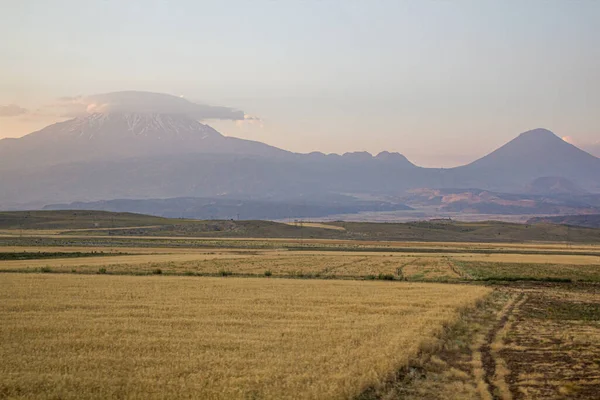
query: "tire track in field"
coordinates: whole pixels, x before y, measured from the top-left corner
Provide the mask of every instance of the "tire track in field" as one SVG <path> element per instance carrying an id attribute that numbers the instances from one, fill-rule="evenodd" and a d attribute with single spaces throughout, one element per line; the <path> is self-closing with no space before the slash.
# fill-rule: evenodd
<path id="1" fill-rule="evenodd" d="M 499 335 L 508 325 L 510 316 L 514 313 L 516 308 L 525 300 L 524 293 L 520 293 L 509 301 L 501 311 L 497 322 L 487 333 L 482 344 L 479 349 L 481 356 L 481 360 L 484 373 L 483 379 L 493 400 L 503 400 L 512 399 L 511 393 L 506 389 L 503 374 L 498 373 L 498 366 L 501 360 L 498 360 L 498 352 L 494 350 L 493 345 L 502 339 Z"/>
<path id="2" fill-rule="evenodd" d="M 320 271 L 319 273 L 324 275 L 331 274 L 335 276 L 335 272 L 334 271 L 366 261 L 370 258 L 366 257 L 365 257 L 357 260 L 353 260 L 348 262 L 344 262 L 338 265 L 334 265 L 329 267 L 327 267 Z"/>
<path id="3" fill-rule="evenodd" d="M 460 278 L 467 280 L 473 280 L 473 276 L 467 272 L 457 264 L 460 264 L 460 261 L 454 259 L 448 258 L 448 263 L 451 270 L 454 273 Z"/>

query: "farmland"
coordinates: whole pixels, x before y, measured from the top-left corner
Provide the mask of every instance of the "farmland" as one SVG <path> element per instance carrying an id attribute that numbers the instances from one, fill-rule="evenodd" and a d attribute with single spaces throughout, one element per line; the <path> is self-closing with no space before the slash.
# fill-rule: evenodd
<path id="1" fill-rule="evenodd" d="M 250 222 L 176 221 L 131 215 L 65 214 L 56 215 L 41 213 L 15 227 L 15 218 L 0 222 L 0 276 L 1 360 L 0 397 L 102 398 L 113 397 L 140 398 L 189 397 L 218 398 L 294 398 L 417 399 L 504 399 L 559 398 L 592 399 L 600 389 L 600 314 L 600 242 L 594 239 L 597 232 L 576 242 L 520 240 L 469 241 L 388 240 L 413 229 L 430 229 L 431 236 L 444 237 L 466 228 L 393 224 L 381 224 L 381 241 L 376 236 L 376 226 L 339 223 L 307 224 L 303 227 L 259 221 Z M 519 235 L 528 228 L 481 223 L 468 229 L 493 232 L 490 236 Z M 562 232 L 559 225 L 544 232 Z M 248 232 L 258 233 L 256 237 L 243 237 Z M 112 218 L 114 227 L 104 227 Z"/>
<path id="2" fill-rule="evenodd" d="M 357 395 L 368 386 L 382 383 L 423 348 L 433 346 L 444 325 L 453 322 L 460 308 L 472 306 L 491 290 L 486 288 L 428 284 L 391 285 L 383 282 L 328 281 L 162 277 L 127 277 L 6 274 L 2 277 L 0 295 L 1 334 L 2 338 L 0 392 L 7 396 L 77 398 L 85 397 L 106 398 L 134 394 L 139 398 L 189 397 L 210 398 L 281 398 L 290 393 L 297 393 L 299 398 L 347 398 Z"/>
<path id="3" fill-rule="evenodd" d="M 585 244 L 597 244 L 600 240 L 600 230 L 580 227 L 570 227 L 545 223 L 533 224 L 520 224 L 491 221 L 479 222 L 437 221 L 426 221 L 403 223 L 340 222 L 291 224 L 268 221 L 204 221 L 163 218 L 131 213 L 114 213 L 98 211 L 81 211 L 40 211 L 0 212 L 0 234 L 38 235 L 43 234 L 67 234 L 73 236 L 111 236 L 169 238 L 250 238 L 320 240 L 324 239 L 346 241 L 386 241 L 492 243 L 514 243 L 543 242 Z"/>
<path id="4" fill-rule="evenodd" d="M 6 247 L 0 253 L 0 272 L 43 272 L 95 274 L 101 270 L 108 274 L 122 274 L 143 275 L 158 273 L 168 275 L 207 276 L 233 276 L 256 277 L 267 276 L 287 278 L 358 279 L 372 279 L 383 278 L 401 281 L 446 282 L 471 281 L 558 280 L 569 281 L 600 282 L 600 256 L 575 252 L 558 255 L 534 254 L 507 253 L 505 249 L 498 253 L 491 252 L 487 254 L 463 252 L 419 252 L 418 247 L 410 252 L 334 251 L 303 251 L 280 249 L 256 249 L 222 248 L 217 249 L 129 247 L 125 248 L 107 248 L 101 251 L 94 247 L 39 247 Z"/>

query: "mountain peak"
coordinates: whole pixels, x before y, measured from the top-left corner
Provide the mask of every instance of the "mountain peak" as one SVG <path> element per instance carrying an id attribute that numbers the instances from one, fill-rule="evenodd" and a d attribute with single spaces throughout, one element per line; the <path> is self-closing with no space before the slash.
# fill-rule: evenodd
<path id="1" fill-rule="evenodd" d="M 358 151 L 354 152 L 347 152 L 342 155 L 342 157 L 343 157 L 350 160 L 359 161 L 368 161 L 372 159 L 373 158 L 372 154 L 366 151 Z"/>
<path id="2" fill-rule="evenodd" d="M 187 116 L 179 114 L 171 114 L 131 112 L 114 112 L 110 113 L 95 113 L 82 117 L 76 118 L 71 125 L 66 127 L 70 132 L 77 133 L 79 137 L 86 136 L 90 139 L 99 134 L 106 135 L 114 135 L 141 136 L 145 137 L 156 136 L 157 138 L 171 136 L 178 138 L 194 137 L 198 139 L 203 139 L 212 136 L 222 136 L 217 131 Z"/>
<path id="3" fill-rule="evenodd" d="M 471 171 L 472 175 L 481 179 L 487 179 L 489 184 L 493 183 L 495 190 L 504 190 L 518 182 L 523 187 L 535 179 L 541 177 L 555 177 L 568 179 L 576 185 L 583 187 L 593 187 L 597 185 L 600 168 L 600 160 L 562 139 L 547 129 L 535 129 L 521 134 L 517 137 L 491 153 L 459 169 Z M 493 176 L 494 182 L 489 178 Z"/>
<path id="4" fill-rule="evenodd" d="M 403 155 L 397 152 L 393 152 L 383 151 L 381 152 L 374 157 L 378 160 L 380 160 L 385 162 L 396 163 L 400 163 L 408 165 L 408 164 L 412 165 L 412 163 Z"/>
<path id="5" fill-rule="evenodd" d="M 205 125 L 190 117 L 180 114 L 174 114 L 122 112 L 111 112 L 109 113 L 93 113 L 78 117 L 67 121 L 56 123 L 22 138 L 27 141 L 45 139 L 54 141 L 60 139 L 78 141 L 86 140 L 95 142 L 106 141 L 112 141 L 112 145 L 123 144 L 128 140 L 163 140 L 171 139 L 178 141 L 200 140 L 208 138 L 223 137 L 220 133 L 209 126 Z"/>
<path id="6" fill-rule="evenodd" d="M 526 139 L 558 139 L 562 140 L 556 134 L 549 130 L 544 128 L 538 128 L 536 129 L 530 130 L 522 133 L 517 137 L 519 138 Z"/>

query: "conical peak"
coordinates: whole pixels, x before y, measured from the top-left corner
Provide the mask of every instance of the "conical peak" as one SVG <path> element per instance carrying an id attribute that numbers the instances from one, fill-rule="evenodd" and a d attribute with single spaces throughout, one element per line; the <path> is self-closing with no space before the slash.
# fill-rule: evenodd
<path id="1" fill-rule="evenodd" d="M 558 136 L 551 131 L 547 129 L 542 128 L 539 128 L 531 130 L 521 133 L 518 138 L 546 139 L 551 138 L 561 139 Z"/>

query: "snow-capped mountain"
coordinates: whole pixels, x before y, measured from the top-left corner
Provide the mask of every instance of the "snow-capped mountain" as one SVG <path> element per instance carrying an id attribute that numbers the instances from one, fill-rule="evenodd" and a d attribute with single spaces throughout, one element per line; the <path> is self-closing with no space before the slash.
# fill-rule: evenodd
<path id="1" fill-rule="evenodd" d="M 275 156 L 286 154 L 289 152 L 257 142 L 224 136 L 212 128 L 184 114 L 138 113 L 110 112 L 106 113 L 94 113 L 57 123 L 18 139 L 8 139 L 0 140 L 0 169 L 14 169 L 47 166 L 84 161 L 102 161 L 158 155 L 191 154 L 197 153 Z"/>
<path id="2" fill-rule="evenodd" d="M 190 118 L 185 118 L 180 115 L 151 113 L 94 113 L 84 117 L 79 117 L 67 124 L 58 124 L 55 134 L 74 135 L 89 140 L 93 140 L 95 136 L 111 136 L 121 139 L 125 137 L 147 139 L 153 138 L 159 140 L 163 138 L 167 140 L 202 140 L 212 136 L 222 136 L 217 131 Z"/>

